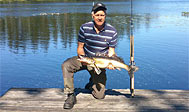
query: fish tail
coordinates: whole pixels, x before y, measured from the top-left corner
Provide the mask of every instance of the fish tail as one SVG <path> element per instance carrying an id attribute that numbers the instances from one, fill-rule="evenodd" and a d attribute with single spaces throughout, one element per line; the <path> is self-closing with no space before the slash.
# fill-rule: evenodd
<path id="1" fill-rule="evenodd" d="M 125 69 L 128 71 L 132 70 L 131 69 L 131 67 L 125 64 L 124 66 L 124 70 Z"/>

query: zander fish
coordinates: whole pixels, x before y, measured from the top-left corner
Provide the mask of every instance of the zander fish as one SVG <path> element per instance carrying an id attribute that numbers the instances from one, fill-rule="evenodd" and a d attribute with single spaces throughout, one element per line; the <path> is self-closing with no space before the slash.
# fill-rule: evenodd
<path id="1" fill-rule="evenodd" d="M 116 56 L 116 57 L 99 56 L 95 56 L 89 57 L 81 55 L 80 54 L 78 60 L 81 62 L 87 63 L 89 66 L 94 67 L 95 70 L 97 74 L 100 74 L 101 72 L 102 71 L 98 68 L 107 68 L 111 63 L 116 69 L 120 70 L 120 68 L 127 69 L 125 70 L 130 71 L 132 68 L 124 63 L 124 61 L 120 58 Z"/>

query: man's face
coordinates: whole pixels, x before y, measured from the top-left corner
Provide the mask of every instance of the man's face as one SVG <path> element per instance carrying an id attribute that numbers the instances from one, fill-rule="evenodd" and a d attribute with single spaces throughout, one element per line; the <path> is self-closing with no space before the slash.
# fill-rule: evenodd
<path id="1" fill-rule="evenodd" d="M 95 23 L 97 23 L 95 24 L 99 26 L 103 25 L 104 21 L 105 22 L 106 15 L 104 11 L 100 10 L 98 11 L 94 14 L 93 12 L 92 16 L 93 18 Z"/>

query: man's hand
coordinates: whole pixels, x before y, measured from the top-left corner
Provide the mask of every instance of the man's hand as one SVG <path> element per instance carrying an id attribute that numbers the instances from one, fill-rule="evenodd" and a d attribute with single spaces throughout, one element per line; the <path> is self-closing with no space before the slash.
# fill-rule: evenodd
<path id="1" fill-rule="evenodd" d="M 78 55 L 78 59 L 77 60 L 81 62 L 82 65 L 88 65 L 88 63 L 84 62 L 81 60 L 80 61 L 80 56 L 82 56 L 82 55 Z M 85 55 L 83 55 L 83 56 L 84 56 Z"/>
<path id="2" fill-rule="evenodd" d="M 116 55 L 115 52 L 115 48 L 109 47 L 108 54 L 109 57 L 113 57 L 111 56 Z"/>

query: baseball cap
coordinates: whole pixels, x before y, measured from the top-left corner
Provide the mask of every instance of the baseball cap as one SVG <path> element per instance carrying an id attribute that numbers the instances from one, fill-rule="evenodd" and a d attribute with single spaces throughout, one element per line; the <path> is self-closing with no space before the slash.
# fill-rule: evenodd
<path id="1" fill-rule="evenodd" d="M 97 3 L 93 6 L 92 11 L 104 10 L 104 11 L 108 9 L 106 7 L 103 3 L 99 2 Z"/>

